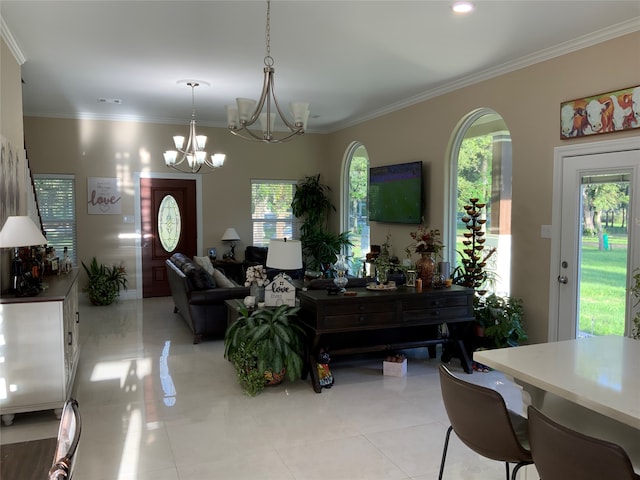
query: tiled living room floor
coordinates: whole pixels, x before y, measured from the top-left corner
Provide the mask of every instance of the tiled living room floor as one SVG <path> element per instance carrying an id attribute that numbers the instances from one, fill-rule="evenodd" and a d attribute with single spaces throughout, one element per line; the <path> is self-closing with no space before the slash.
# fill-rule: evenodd
<path id="1" fill-rule="evenodd" d="M 107 307 L 93 307 L 84 303 L 81 295 L 81 354 L 75 389 L 82 413 L 83 429 L 74 478 L 78 480 L 188 480 L 216 479 L 349 480 L 357 479 L 422 480 L 437 478 L 444 436 L 448 423 L 441 398 L 437 373 L 438 359 L 429 359 L 425 349 L 408 350 L 408 376 L 400 378 L 382 376 L 382 355 L 333 360 L 332 368 L 337 384 L 317 395 L 307 380 L 270 387 L 254 399 L 243 395 L 237 383 L 232 365 L 223 358 L 223 340 L 211 340 L 193 346 L 191 333 L 180 317 L 174 314 L 171 297 L 126 301 Z M 504 478 L 504 465 L 474 455 L 453 436 L 444 478 L 476 480 Z M 55 436 L 59 423 L 51 411 L 17 415 L 14 425 L 0 427 L 1 444 Z M 497 372 L 464 374 L 455 358 L 450 367 L 469 380 L 499 388 L 513 410 L 521 411 L 521 391 Z"/>

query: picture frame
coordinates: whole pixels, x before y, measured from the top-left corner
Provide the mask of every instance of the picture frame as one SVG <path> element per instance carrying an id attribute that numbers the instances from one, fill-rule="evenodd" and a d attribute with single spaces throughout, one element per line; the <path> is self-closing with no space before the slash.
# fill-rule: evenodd
<path id="1" fill-rule="evenodd" d="M 632 87 L 564 102 L 560 106 L 560 139 L 566 139 L 640 128 L 640 85 Z"/>

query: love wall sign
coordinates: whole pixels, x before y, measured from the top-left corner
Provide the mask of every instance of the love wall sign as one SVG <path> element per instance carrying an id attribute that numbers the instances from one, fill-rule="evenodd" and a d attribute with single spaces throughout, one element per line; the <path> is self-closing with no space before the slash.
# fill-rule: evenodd
<path id="1" fill-rule="evenodd" d="M 88 177 L 88 199 L 87 203 L 88 207 L 88 214 L 121 214 L 121 195 L 117 178 L 93 177 Z"/>

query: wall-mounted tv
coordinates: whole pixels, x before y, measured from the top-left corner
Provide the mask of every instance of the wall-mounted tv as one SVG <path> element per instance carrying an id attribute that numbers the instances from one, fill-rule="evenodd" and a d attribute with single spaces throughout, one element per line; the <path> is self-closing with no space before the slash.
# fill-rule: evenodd
<path id="1" fill-rule="evenodd" d="M 369 193 L 368 204 L 370 221 L 393 223 L 420 224 L 422 216 L 423 192 L 422 161 L 375 167 L 371 167 L 369 171 Z"/>

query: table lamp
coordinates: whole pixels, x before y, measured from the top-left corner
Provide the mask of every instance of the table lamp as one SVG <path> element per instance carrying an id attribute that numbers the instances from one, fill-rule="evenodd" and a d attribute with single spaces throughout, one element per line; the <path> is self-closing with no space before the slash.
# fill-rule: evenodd
<path id="1" fill-rule="evenodd" d="M 222 241 L 226 242 L 230 242 L 230 250 L 224 254 L 224 258 L 228 259 L 235 260 L 235 246 L 234 241 L 239 241 L 240 237 L 235 229 L 230 227 L 226 229 L 221 239 Z"/>
<path id="2" fill-rule="evenodd" d="M 21 277 L 23 273 L 22 266 L 22 261 L 19 255 L 19 251 L 20 247 L 40 245 L 47 245 L 47 240 L 29 216 L 9 216 L 6 221 L 0 232 L 0 248 L 14 248 L 14 257 L 12 261 L 11 274 L 11 290 L 16 293 L 20 293 L 21 287 Z"/>
<path id="3" fill-rule="evenodd" d="M 278 269 L 284 271 L 302 269 L 302 249 L 300 240 L 289 240 L 285 239 L 270 239 L 266 263 L 266 267 Z M 291 280 L 285 272 L 279 273 L 289 280 Z"/>

